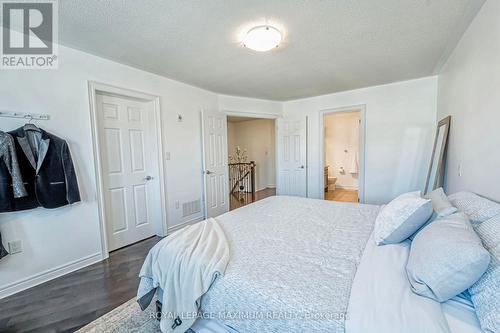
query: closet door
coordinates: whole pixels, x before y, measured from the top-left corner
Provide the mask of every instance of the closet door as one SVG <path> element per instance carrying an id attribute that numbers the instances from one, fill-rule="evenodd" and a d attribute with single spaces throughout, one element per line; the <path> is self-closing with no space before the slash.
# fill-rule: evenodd
<path id="1" fill-rule="evenodd" d="M 109 252 L 155 235 L 155 229 L 161 221 L 160 202 L 160 194 L 158 190 L 158 181 L 155 153 L 152 148 L 156 146 L 151 135 L 154 131 L 154 120 L 151 103 L 121 97 L 102 95 L 96 95 L 99 126 L 99 148 L 100 152 L 102 181 L 104 189 L 105 207 L 105 220 L 108 248 Z"/>
<path id="2" fill-rule="evenodd" d="M 278 119 L 277 133 L 278 139 L 278 173 L 277 194 L 280 195 L 307 197 L 307 118 L 305 117 L 302 119 Z"/>

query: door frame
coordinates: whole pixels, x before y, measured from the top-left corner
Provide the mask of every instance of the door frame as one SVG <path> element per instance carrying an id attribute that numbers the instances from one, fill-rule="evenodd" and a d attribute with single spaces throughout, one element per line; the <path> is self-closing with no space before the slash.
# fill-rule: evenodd
<path id="1" fill-rule="evenodd" d="M 102 169 L 102 164 L 100 152 L 99 119 L 97 115 L 97 93 L 112 95 L 125 98 L 138 99 L 147 102 L 151 102 L 154 119 L 157 139 L 156 145 L 157 149 L 156 158 L 158 162 L 161 209 L 161 234 L 158 236 L 166 236 L 168 228 L 166 203 L 167 201 L 167 193 L 165 179 L 165 169 L 163 159 L 163 144 L 162 127 L 159 96 L 119 87 L 94 81 L 88 81 L 90 116 L 94 162 L 94 166 L 96 178 L 97 201 L 98 205 L 101 243 L 101 255 L 103 260 L 109 257 L 108 243 L 107 239 L 104 188 Z"/>
<path id="2" fill-rule="evenodd" d="M 359 158 L 358 197 L 360 203 L 365 203 L 365 170 L 366 122 L 366 104 L 354 105 L 320 110 L 319 115 L 319 134 L 320 162 L 318 171 L 320 188 L 320 198 L 324 199 L 324 116 L 328 114 L 353 112 L 359 110 L 360 115 L 359 140 Z"/>
<path id="3" fill-rule="evenodd" d="M 228 116 L 242 117 L 260 119 L 267 119 L 274 120 L 275 132 L 275 185 L 276 195 L 278 192 L 278 177 L 279 173 L 278 162 L 278 158 L 279 154 L 278 149 L 279 144 L 278 137 L 278 124 L 277 120 L 284 117 L 282 115 L 274 113 L 266 113 L 250 112 L 229 110 L 225 109 L 220 111 Z M 228 150 L 229 146 L 225 149 Z M 230 194 L 228 191 L 228 197 Z"/>

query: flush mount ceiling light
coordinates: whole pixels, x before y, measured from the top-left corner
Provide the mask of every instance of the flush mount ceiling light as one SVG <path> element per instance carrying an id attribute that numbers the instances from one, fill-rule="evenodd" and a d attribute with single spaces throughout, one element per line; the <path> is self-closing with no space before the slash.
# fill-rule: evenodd
<path id="1" fill-rule="evenodd" d="M 281 43 L 282 39 L 282 33 L 276 28 L 272 26 L 266 25 L 262 25 L 254 27 L 247 32 L 242 41 L 244 46 L 258 52 L 265 52 L 277 47 Z"/>

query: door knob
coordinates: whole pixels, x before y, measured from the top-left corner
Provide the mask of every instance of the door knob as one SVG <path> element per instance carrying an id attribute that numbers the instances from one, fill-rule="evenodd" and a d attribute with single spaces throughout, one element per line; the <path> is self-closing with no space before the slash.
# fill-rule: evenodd
<path id="1" fill-rule="evenodd" d="M 149 181 L 153 179 L 153 177 L 151 176 L 147 176 L 143 179 L 146 181 Z"/>
<path id="2" fill-rule="evenodd" d="M 207 170 L 204 172 L 208 175 L 212 174 L 214 173 L 209 170 Z"/>
<path id="3" fill-rule="evenodd" d="M 305 167 L 306 166 L 302 165 L 301 164 L 300 169 L 304 169 Z"/>

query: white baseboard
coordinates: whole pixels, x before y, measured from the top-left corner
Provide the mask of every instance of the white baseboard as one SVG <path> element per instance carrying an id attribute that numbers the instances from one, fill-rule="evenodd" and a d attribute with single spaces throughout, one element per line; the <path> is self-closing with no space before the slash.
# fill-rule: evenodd
<path id="1" fill-rule="evenodd" d="M 89 266 L 102 260 L 102 256 L 100 252 L 70 262 L 42 272 L 33 275 L 23 279 L 0 287 L 0 299 L 1 299 L 43 283 L 85 267 Z"/>
<path id="2" fill-rule="evenodd" d="M 188 225 L 190 225 L 204 220 L 205 219 L 203 216 L 199 216 L 189 220 L 185 221 L 181 223 L 168 228 L 167 230 L 167 234 L 171 234 L 171 233 L 180 229 Z"/>
<path id="3" fill-rule="evenodd" d="M 269 184 L 268 183 L 267 188 L 273 189 L 276 188 L 276 185 L 274 184 Z"/>

